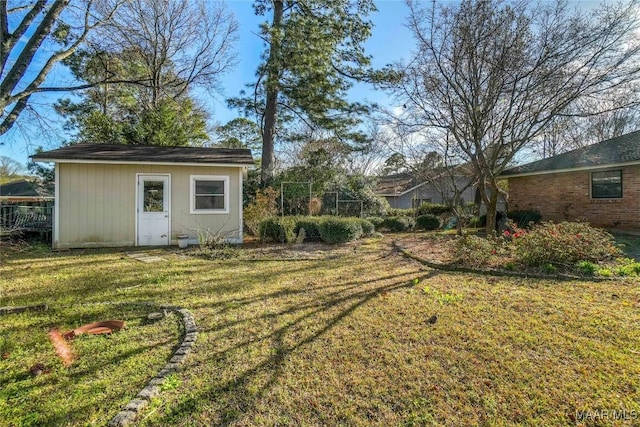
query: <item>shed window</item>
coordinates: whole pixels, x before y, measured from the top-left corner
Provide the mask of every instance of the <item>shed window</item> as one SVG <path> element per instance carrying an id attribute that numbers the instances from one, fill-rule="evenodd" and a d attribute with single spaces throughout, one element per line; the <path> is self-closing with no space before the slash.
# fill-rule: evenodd
<path id="1" fill-rule="evenodd" d="M 591 174 L 592 198 L 622 198 L 622 170 L 614 170 L 612 171 L 594 172 Z"/>
<path id="2" fill-rule="evenodd" d="M 192 214 L 207 213 L 228 213 L 229 207 L 229 180 L 228 176 L 191 176 L 191 208 L 190 210 Z"/>

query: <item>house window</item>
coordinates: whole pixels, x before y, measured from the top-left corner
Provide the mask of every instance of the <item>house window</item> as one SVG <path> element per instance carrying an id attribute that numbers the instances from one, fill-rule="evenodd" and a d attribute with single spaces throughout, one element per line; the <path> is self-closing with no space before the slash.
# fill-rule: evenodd
<path id="1" fill-rule="evenodd" d="M 229 213 L 229 176 L 223 176 L 203 175 L 205 176 L 191 176 L 190 207 L 190 213 L 195 214 L 220 213 Z"/>
<path id="2" fill-rule="evenodd" d="M 591 175 L 592 198 L 622 198 L 622 170 L 615 170 L 613 171 L 593 172 Z"/>

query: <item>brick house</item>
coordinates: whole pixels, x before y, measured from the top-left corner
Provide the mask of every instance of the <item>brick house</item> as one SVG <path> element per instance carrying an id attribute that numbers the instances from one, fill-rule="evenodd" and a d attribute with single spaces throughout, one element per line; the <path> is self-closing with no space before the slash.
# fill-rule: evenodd
<path id="1" fill-rule="evenodd" d="M 543 220 L 561 221 L 566 220 L 582 220 L 601 227 L 624 230 L 640 230 L 640 130 L 568 152 L 506 170 L 500 175 L 508 180 L 509 210 L 536 209 L 541 213 Z"/>

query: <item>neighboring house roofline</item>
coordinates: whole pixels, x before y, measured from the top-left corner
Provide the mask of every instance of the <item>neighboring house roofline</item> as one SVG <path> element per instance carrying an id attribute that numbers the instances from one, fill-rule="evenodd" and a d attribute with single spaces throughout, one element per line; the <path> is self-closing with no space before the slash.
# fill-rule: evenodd
<path id="1" fill-rule="evenodd" d="M 44 201 L 48 200 L 52 200 L 55 198 L 52 196 L 15 196 L 7 195 L 9 196 L 1 195 L 0 196 L 0 200 L 17 201 L 23 201 L 40 200 Z"/>
<path id="2" fill-rule="evenodd" d="M 425 181 L 401 192 L 391 193 L 376 193 L 377 196 L 386 197 L 396 197 L 402 196 L 413 191 L 418 188 L 430 183 L 432 182 L 430 181 Z"/>
<path id="3" fill-rule="evenodd" d="M 425 185 L 434 183 L 434 181 L 443 176 L 439 175 L 421 183 L 401 192 L 395 193 L 376 193 L 377 196 L 386 197 L 399 197 L 409 193 Z M 458 175 L 460 176 L 455 176 L 455 178 L 463 178 L 468 176 L 462 175 Z"/>
<path id="4" fill-rule="evenodd" d="M 374 195 L 381 197 L 398 197 L 403 196 L 427 184 L 433 184 L 436 182 L 441 182 L 442 179 L 449 179 L 453 178 L 457 180 L 461 178 L 468 178 L 473 179 L 470 175 L 463 173 L 459 173 L 452 176 L 448 174 L 446 168 L 441 168 L 441 170 L 433 171 L 437 173 L 424 179 L 419 183 L 414 185 L 407 189 L 396 191 L 398 192 L 388 192 L 389 190 L 385 188 L 383 191 L 376 191 Z M 404 181 L 408 183 L 409 180 L 418 181 L 418 178 L 410 173 L 405 172 L 395 175 L 379 177 L 377 178 L 382 181 L 387 180 L 393 182 L 394 179 L 398 181 L 397 187 L 403 187 L 402 182 Z M 465 165 L 456 165 L 450 167 L 459 170 L 464 170 Z"/>
<path id="5" fill-rule="evenodd" d="M 640 165 L 640 160 L 627 162 L 606 164 L 580 167 L 538 171 L 518 173 L 501 174 L 499 177 L 506 179 L 510 178 L 531 176 L 561 173 L 596 170 L 609 169 L 622 167 L 629 166 Z"/>
<path id="6" fill-rule="evenodd" d="M 53 199 L 53 188 L 48 188 L 48 186 L 36 178 L 29 179 L 23 178 L 1 184 L 0 185 L 0 200 L 17 201 L 41 201 Z"/>
<path id="7" fill-rule="evenodd" d="M 589 170 L 620 166 L 640 164 L 640 131 L 636 131 L 616 137 L 550 157 L 531 162 L 505 170 L 499 176 L 505 178 L 521 176 L 547 174 L 583 170 Z"/>

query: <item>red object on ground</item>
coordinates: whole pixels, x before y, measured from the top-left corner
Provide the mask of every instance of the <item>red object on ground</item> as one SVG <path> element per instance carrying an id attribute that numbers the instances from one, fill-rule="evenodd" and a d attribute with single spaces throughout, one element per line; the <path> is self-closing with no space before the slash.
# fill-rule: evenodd
<path id="1" fill-rule="evenodd" d="M 77 336 L 85 333 L 93 335 L 102 334 L 109 334 L 120 330 L 125 326 L 125 322 L 121 320 L 110 320 L 106 321 L 103 321 L 91 323 L 80 327 L 73 330 L 63 335 L 65 339 L 70 340 Z"/>
<path id="2" fill-rule="evenodd" d="M 74 357 L 70 347 L 69 347 L 67 343 L 58 329 L 54 328 L 49 331 L 48 335 L 51 342 L 58 356 L 62 361 L 63 365 L 66 367 L 70 366 L 73 363 Z"/>

